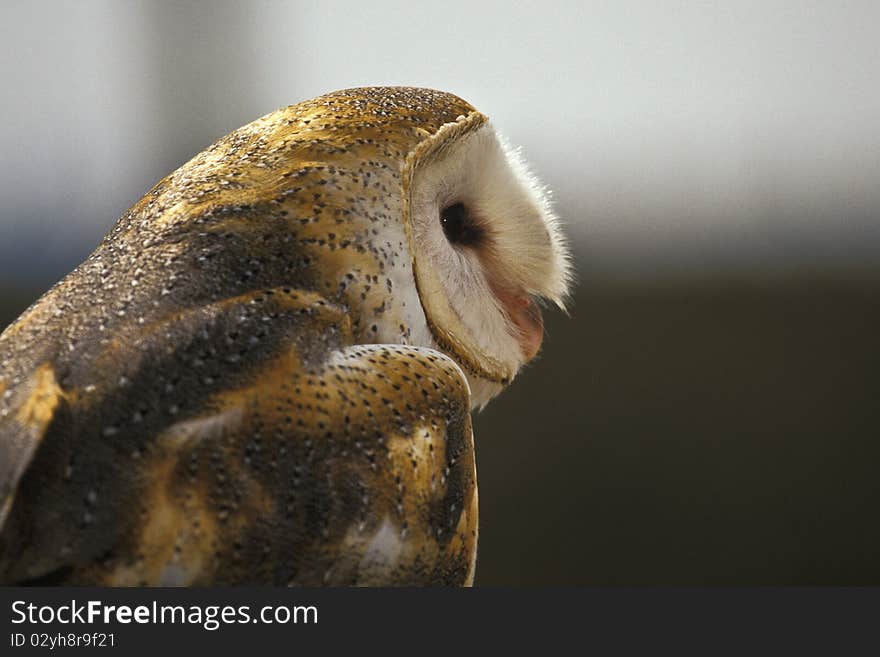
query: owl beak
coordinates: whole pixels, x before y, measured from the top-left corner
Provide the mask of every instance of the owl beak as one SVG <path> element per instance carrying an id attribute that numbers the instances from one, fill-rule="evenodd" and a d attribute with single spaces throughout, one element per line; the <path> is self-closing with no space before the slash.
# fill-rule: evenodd
<path id="1" fill-rule="evenodd" d="M 517 330 L 517 336 L 523 356 L 526 362 L 530 361 L 539 351 L 543 338 L 544 327 L 542 314 L 538 305 L 531 295 L 522 290 L 509 290 L 493 284 L 492 290 Z"/>
<path id="2" fill-rule="evenodd" d="M 517 299 L 518 311 L 511 316 L 520 333 L 519 337 L 521 350 L 526 361 L 530 361 L 539 352 L 543 339 L 544 327 L 542 313 L 537 303 L 529 295 Z"/>

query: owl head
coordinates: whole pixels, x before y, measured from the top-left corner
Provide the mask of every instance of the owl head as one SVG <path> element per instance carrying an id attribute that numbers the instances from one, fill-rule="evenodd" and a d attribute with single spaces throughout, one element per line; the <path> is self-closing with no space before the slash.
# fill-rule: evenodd
<path id="1" fill-rule="evenodd" d="M 198 224 L 198 231 L 236 229 L 272 226 L 260 241 L 262 252 L 276 249 L 300 268 L 294 277 L 347 309 L 357 343 L 399 343 L 436 348 L 456 361 L 468 378 L 474 406 L 481 406 L 498 393 L 539 350 L 543 331 L 539 302 L 545 300 L 563 306 L 571 272 L 566 244 L 545 192 L 518 155 L 496 133 L 486 116 L 458 97 L 434 90 L 402 87 L 370 87 L 336 92 L 278 110 L 226 136 L 175 172 L 131 212 L 136 224 L 166 225 L 175 234 L 181 222 Z"/>

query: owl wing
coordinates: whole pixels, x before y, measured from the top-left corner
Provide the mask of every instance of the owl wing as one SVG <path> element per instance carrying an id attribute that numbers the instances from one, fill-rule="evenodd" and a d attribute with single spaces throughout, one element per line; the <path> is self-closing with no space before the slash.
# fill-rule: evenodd
<path id="1" fill-rule="evenodd" d="M 122 330 L 89 358 L 89 367 L 66 367 L 63 390 L 53 375 L 54 362 L 38 367 L 32 392 L 9 415 L 29 420 L 0 423 L 0 451 L 17 466 L 4 470 L 4 486 L 11 489 L 8 520 L 0 536 L 0 580 L 54 583 L 139 584 L 464 584 L 472 580 L 476 543 L 477 501 L 468 384 L 457 365 L 438 351 L 395 345 L 353 346 L 347 312 L 312 293 L 276 288 L 184 310 L 157 322 Z"/>

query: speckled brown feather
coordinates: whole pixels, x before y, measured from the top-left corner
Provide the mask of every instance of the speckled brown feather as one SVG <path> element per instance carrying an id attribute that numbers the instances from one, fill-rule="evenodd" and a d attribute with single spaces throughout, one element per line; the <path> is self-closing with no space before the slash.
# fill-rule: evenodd
<path id="1" fill-rule="evenodd" d="M 372 88 L 342 91 L 279 110 L 222 138 L 162 181 L 123 216 L 89 259 L 40 299 L 0 337 L 0 582 L 97 584 L 464 584 L 472 580 L 476 541 L 477 501 L 467 383 L 456 363 L 440 353 L 413 345 L 414 318 L 426 321 L 417 298 L 401 290 L 412 285 L 413 258 L 405 226 L 402 188 L 408 155 L 445 125 L 478 113 L 453 95 L 422 89 Z"/>

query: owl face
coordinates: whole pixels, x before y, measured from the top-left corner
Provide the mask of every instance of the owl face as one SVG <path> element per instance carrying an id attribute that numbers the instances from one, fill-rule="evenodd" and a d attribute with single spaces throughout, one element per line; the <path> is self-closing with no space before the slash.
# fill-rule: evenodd
<path id="1" fill-rule="evenodd" d="M 436 134 L 420 145 L 407 160 L 411 176 L 408 192 L 408 210 L 416 281 L 428 324 L 440 348 L 454 356 L 468 374 L 475 402 L 481 406 L 512 380 L 519 368 L 537 354 L 544 332 L 538 301 L 544 298 L 562 307 L 570 276 L 568 250 L 544 190 L 517 155 L 497 134 L 482 114 L 474 112 L 442 127 Z"/>

